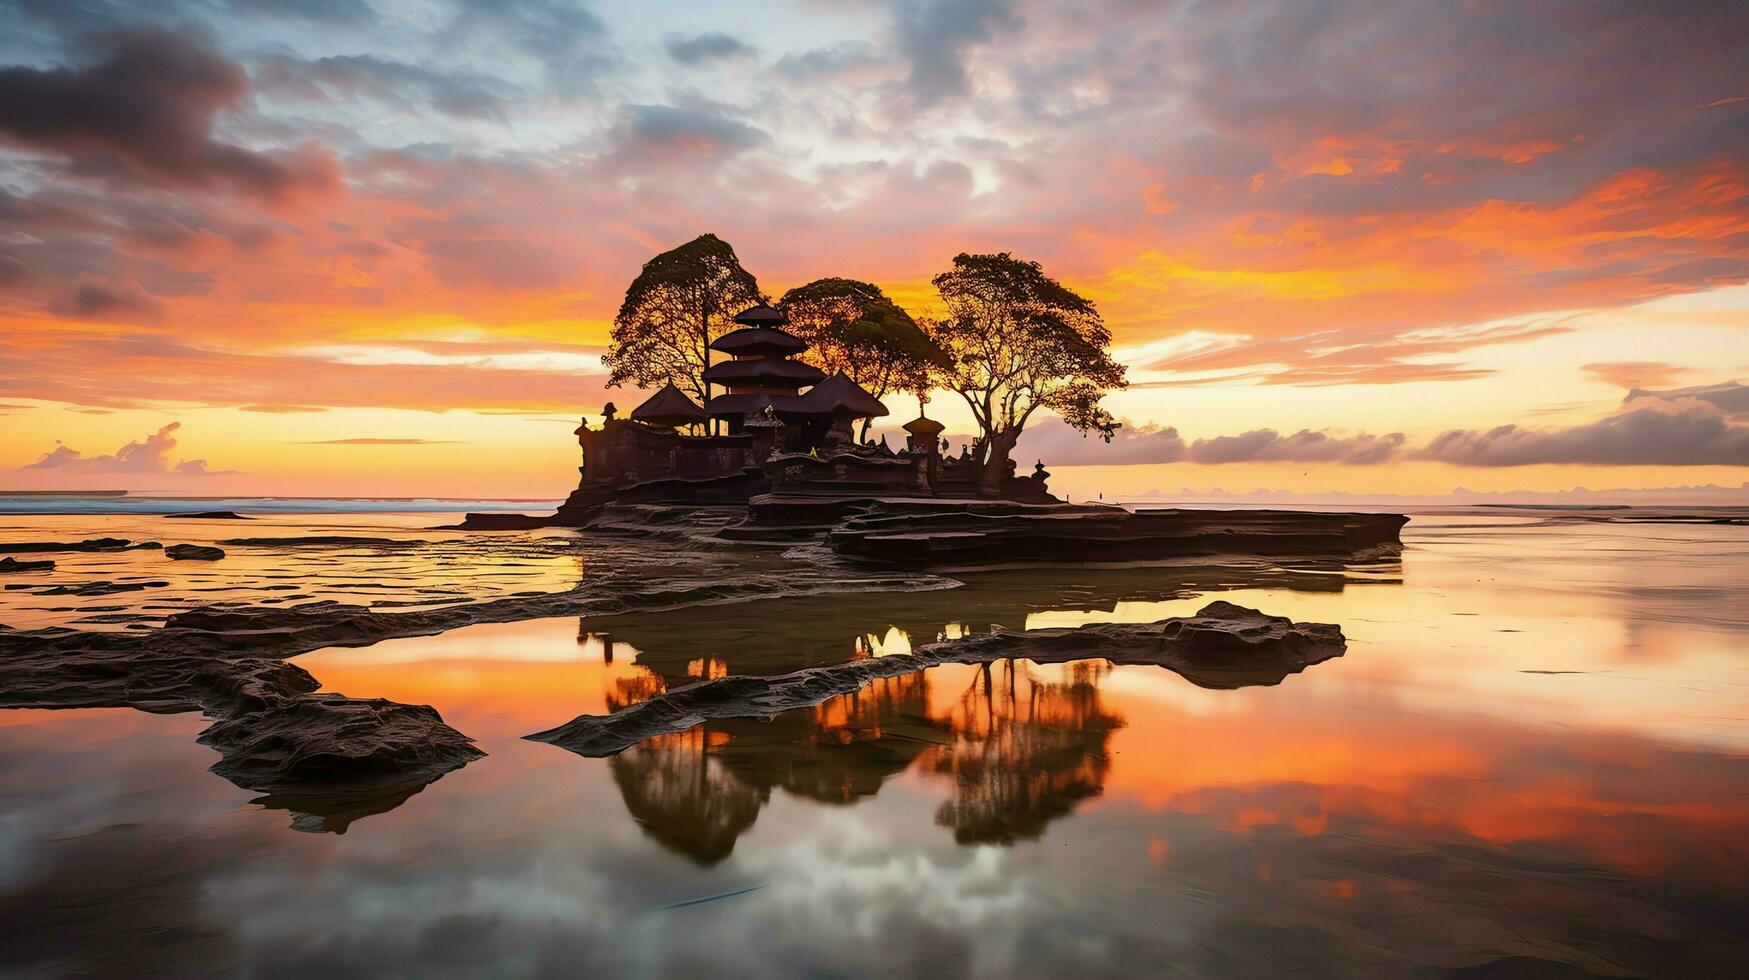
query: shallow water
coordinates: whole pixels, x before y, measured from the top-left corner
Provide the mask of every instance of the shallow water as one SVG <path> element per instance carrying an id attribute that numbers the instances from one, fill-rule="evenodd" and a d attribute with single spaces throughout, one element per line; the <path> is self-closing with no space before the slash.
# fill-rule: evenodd
<path id="1" fill-rule="evenodd" d="M 310 819 L 269 807 L 204 769 L 217 757 L 193 741 L 202 719 L 119 710 L 0 713 L 0 972 L 235 972 L 265 975 L 1158 975 L 1404 975 L 1541 960 L 1603 975 L 1742 975 L 1749 951 L 1749 656 L 1749 527 L 1619 524 L 1436 516 L 1412 522 L 1402 563 L 1353 571 L 1244 565 L 986 573 L 956 591 L 787 599 L 630 616 L 498 624 L 297 658 L 331 690 L 432 705 L 490 754 L 383 813 Z M 1215 596 L 1296 619 L 1341 623 L 1349 652 L 1274 685 L 1211 691 L 1161 669 L 1084 664 L 937 668 L 770 720 L 718 721 L 599 760 L 521 737 L 703 677 L 770 673 L 898 651 L 946 634 L 1187 615 Z"/>
<path id="2" fill-rule="evenodd" d="M 105 536 L 140 543 L 216 545 L 226 553 L 220 561 L 173 560 L 157 549 L 94 552 L 20 553 L 17 559 L 53 559 L 54 570 L 0 575 L 0 623 L 20 629 L 62 626 L 96 630 L 156 627 L 176 611 L 200 606 L 293 605 L 329 600 L 389 609 L 435 607 L 517 594 L 561 592 L 575 587 L 585 576 L 585 559 L 625 562 L 635 556 L 613 541 L 584 546 L 573 532 L 557 529 L 484 536 L 436 528 L 461 520 L 461 513 L 338 515 L 269 513 L 243 520 L 170 518 L 159 515 L 0 515 L 0 548 L 11 542 L 76 542 Z M 276 540 L 330 537 L 328 544 Z"/>

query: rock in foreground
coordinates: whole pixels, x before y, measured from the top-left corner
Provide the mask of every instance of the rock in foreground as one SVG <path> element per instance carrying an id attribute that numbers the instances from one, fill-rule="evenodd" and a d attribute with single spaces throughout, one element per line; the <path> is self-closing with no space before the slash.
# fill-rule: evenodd
<path id="1" fill-rule="evenodd" d="M 241 646 L 233 636 L 146 650 L 131 636 L 62 634 L 50 640 L 0 629 L 1 686 L 0 706 L 50 708 L 126 706 L 162 714 L 198 710 L 215 720 L 199 737 L 222 755 L 211 769 L 241 787 L 271 794 L 261 803 L 293 809 L 296 828 L 339 831 L 359 816 L 389 809 L 427 784 L 485 754 L 430 707 L 315 693 L 320 685 L 307 671 L 281 660 L 214 651 L 214 646 L 235 652 Z"/>
<path id="2" fill-rule="evenodd" d="M 678 688 L 607 716 L 581 716 L 558 728 L 528 736 L 588 756 L 612 756 L 650 737 L 689 730 L 708 719 L 767 716 L 820 704 L 830 698 L 854 692 L 873 681 L 951 663 L 988 663 L 1012 658 L 1047 664 L 1100 658 L 1121 665 L 1154 665 L 1175 671 L 1200 686 L 1222 688 L 1276 684 L 1290 674 L 1345 653 L 1346 641 L 1338 625 L 1296 622 L 1218 600 L 1192 617 L 1178 617 L 1150 624 L 1101 624 L 1076 628 L 994 633 L 926 645 L 913 652 L 806 669 L 774 677 L 727 677 Z"/>
<path id="3" fill-rule="evenodd" d="M 188 544 L 179 544 L 167 547 L 164 552 L 168 558 L 175 560 L 197 560 L 210 561 L 222 559 L 227 555 L 221 548 Z"/>

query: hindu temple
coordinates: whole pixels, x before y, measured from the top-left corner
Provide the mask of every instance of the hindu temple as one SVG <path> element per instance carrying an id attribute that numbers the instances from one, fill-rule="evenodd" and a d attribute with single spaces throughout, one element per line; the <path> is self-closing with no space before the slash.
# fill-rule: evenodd
<path id="1" fill-rule="evenodd" d="M 575 431 L 582 453 L 579 484 L 560 511 L 560 517 L 582 518 L 609 502 L 707 505 L 745 503 L 760 494 L 851 497 L 976 497 L 980 471 L 968 452 L 956 457 L 946 454 L 940 423 L 923 416 L 905 424 L 905 448 L 893 449 L 885 440 L 859 442 L 854 435 L 857 422 L 889 414 L 882 402 L 842 372 L 831 376 L 797 358 L 809 349 L 807 341 L 785 329 L 789 320 L 779 309 L 757 304 L 734 317 L 737 328 L 713 340 L 709 350 L 724 356 L 701 372 L 707 398 L 703 406 L 670 382 L 622 417 L 612 403 L 604 407 L 601 426 L 591 427 L 586 418 Z M 1051 502 L 1042 466 L 1031 476 L 1004 479 L 1000 496 L 1012 500 Z"/>

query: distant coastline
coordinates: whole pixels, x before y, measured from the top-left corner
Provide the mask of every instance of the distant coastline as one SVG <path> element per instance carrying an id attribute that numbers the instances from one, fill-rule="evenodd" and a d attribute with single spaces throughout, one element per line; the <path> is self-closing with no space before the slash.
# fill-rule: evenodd
<path id="1" fill-rule="evenodd" d="M 105 516 L 154 515 L 223 510 L 245 514 L 452 513 L 468 511 L 511 511 L 558 506 L 558 498 L 328 497 L 151 496 L 130 494 L 125 491 L 85 492 L 29 491 L 0 491 L 0 515 L 20 516 L 79 515 Z"/>

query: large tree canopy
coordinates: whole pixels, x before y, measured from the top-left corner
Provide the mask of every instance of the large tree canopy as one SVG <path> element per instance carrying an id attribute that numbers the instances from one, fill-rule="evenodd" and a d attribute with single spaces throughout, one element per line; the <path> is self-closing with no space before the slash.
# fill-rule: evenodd
<path id="1" fill-rule="evenodd" d="M 710 398 L 711 387 L 701 376 L 711 363 L 710 341 L 734 328 L 733 315 L 763 300 L 754 276 L 741 267 L 732 247 L 712 234 L 706 234 L 651 259 L 629 286 L 611 332 L 608 351 L 602 360 L 610 372 L 609 387 L 630 383 L 649 388 L 670 382 L 702 403 Z"/>
<path id="2" fill-rule="evenodd" d="M 945 353 L 912 317 L 873 284 L 844 278 L 825 278 L 789 290 L 779 302 L 779 308 L 789 317 L 791 330 L 811 343 L 805 358 L 828 373 L 842 372 L 878 398 L 900 390 L 924 395 L 932 385 L 932 378 L 950 363 Z"/>
<path id="3" fill-rule="evenodd" d="M 1009 253 L 971 255 L 956 255 L 952 270 L 933 278 L 948 315 L 933 325 L 934 338 L 952 359 L 942 385 L 962 396 L 980 426 L 984 467 L 980 487 L 991 494 L 997 490 L 1018 437 L 1035 411 L 1046 408 L 1082 432 L 1099 432 L 1108 439 L 1119 425 L 1101 403 L 1104 394 L 1127 386 L 1124 368 L 1109 355 L 1110 335 L 1093 303 L 1045 275 L 1038 263 L 1013 258 Z"/>

